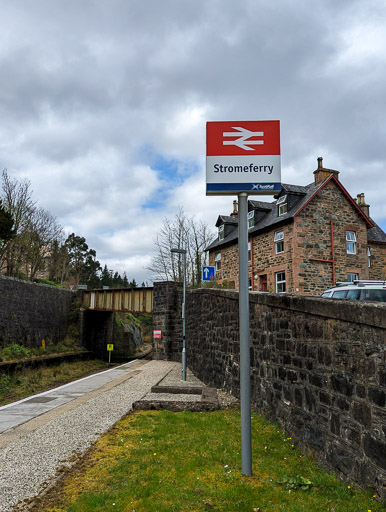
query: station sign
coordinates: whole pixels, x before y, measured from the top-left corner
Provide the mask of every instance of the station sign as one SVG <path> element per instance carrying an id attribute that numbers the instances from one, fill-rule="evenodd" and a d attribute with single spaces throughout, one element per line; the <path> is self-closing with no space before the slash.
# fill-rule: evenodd
<path id="1" fill-rule="evenodd" d="M 162 338 L 162 334 L 161 330 L 153 330 L 153 338 L 156 339 L 160 339 Z"/>
<path id="2" fill-rule="evenodd" d="M 206 133 L 207 150 L 206 155 L 206 195 L 233 195 L 246 192 L 250 195 L 273 195 L 281 190 L 280 125 L 280 121 L 221 121 L 219 122 L 207 122 Z"/>

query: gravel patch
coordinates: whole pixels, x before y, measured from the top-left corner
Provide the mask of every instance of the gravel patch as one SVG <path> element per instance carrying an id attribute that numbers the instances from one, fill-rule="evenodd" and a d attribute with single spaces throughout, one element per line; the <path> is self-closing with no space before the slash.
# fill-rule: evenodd
<path id="1" fill-rule="evenodd" d="M 99 436 L 107 431 L 132 408 L 133 402 L 141 399 L 176 363 L 160 361 L 151 361 L 140 368 L 141 372 L 117 386 L 94 397 L 75 409 L 67 411 L 51 420 L 37 429 L 15 440 L 0 450 L 0 512 L 11 512 L 17 503 L 37 495 L 50 481 L 56 474 L 59 467 L 71 465 L 70 458 L 77 454 L 83 453 Z"/>
<path id="2" fill-rule="evenodd" d="M 223 391 L 218 389 L 217 393 L 219 404 L 222 409 L 232 408 L 240 405 L 240 401 L 232 395 Z"/>

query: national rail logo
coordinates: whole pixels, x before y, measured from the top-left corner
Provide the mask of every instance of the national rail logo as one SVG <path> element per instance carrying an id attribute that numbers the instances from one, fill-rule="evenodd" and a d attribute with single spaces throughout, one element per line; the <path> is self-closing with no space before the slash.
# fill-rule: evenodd
<path id="1" fill-rule="evenodd" d="M 207 186 L 206 191 L 207 195 L 237 194 L 241 192 L 247 192 L 251 194 L 262 194 L 267 190 L 275 192 L 279 191 L 281 187 L 280 134 L 280 121 L 229 121 L 225 122 L 207 122 L 207 141 L 206 170 Z"/>

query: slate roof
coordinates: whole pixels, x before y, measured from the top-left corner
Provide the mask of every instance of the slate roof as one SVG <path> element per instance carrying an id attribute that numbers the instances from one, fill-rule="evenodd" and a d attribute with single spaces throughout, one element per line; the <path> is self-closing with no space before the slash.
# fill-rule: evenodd
<path id="1" fill-rule="evenodd" d="M 271 203 L 259 201 L 249 200 L 249 204 L 254 209 L 266 211 L 266 215 L 260 219 L 255 227 L 248 230 L 248 234 L 251 235 L 280 226 L 292 220 L 304 207 L 313 197 L 313 196 L 331 180 L 335 181 L 342 191 L 352 203 L 354 208 L 362 215 L 369 228 L 368 233 L 370 234 L 369 241 L 380 242 L 386 241 L 386 235 L 376 223 L 366 217 L 339 181 L 332 175 L 331 175 L 319 184 L 312 183 L 306 186 L 300 186 L 288 184 L 282 184 L 282 191 L 275 197 L 276 199 L 286 194 L 291 194 L 291 199 L 295 201 L 293 205 L 284 215 L 278 216 L 276 206 L 277 200 Z M 221 224 L 220 219 L 230 218 L 235 228 L 227 237 L 220 241 L 216 238 L 205 250 L 209 250 L 235 243 L 238 239 L 238 231 L 236 228 L 238 224 L 238 219 L 234 217 L 219 216 L 216 226 Z"/>
<path id="2" fill-rule="evenodd" d="M 217 227 L 222 224 L 233 224 L 237 226 L 238 224 L 238 218 L 235 216 L 236 217 L 221 215 L 220 214 L 216 223 L 216 227 Z"/>
<path id="3" fill-rule="evenodd" d="M 368 229 L 367 233 L 369 242 L 380 243 L 386 243 L 386 234 L 371 218 L 371 220 L 374 225 L 374 227 L 370 229 Z"/>
<path id="4" fill-rule="evenodd" d="M 250 200 L 249 199 L 249 204 L 251 205 L 253 209 L 264 211 L 269 211 L 273 209 L 275 205 L 275 203 L 269 203 L 260 201 Z"/>

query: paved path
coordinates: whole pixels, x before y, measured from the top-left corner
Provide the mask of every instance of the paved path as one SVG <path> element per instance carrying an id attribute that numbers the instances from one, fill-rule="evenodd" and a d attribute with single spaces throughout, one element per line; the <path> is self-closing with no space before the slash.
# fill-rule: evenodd
<path id="1" fill-rule="evenodd" d="M 77 381 L 72 383 L 0 408 L 0 512 L 12 512 L 17 502 L 32 497 L 53 478 L 60 465 L 70 465 L 69 459 L 76 453 L 83 453 L 101 434 L 105 432 L 132 408 L 133 403 L 143 398 L 149 391 L 172 371 L 178 369 L 179 363 L 160 361 L 134 361 L 121 366 Z"/>

